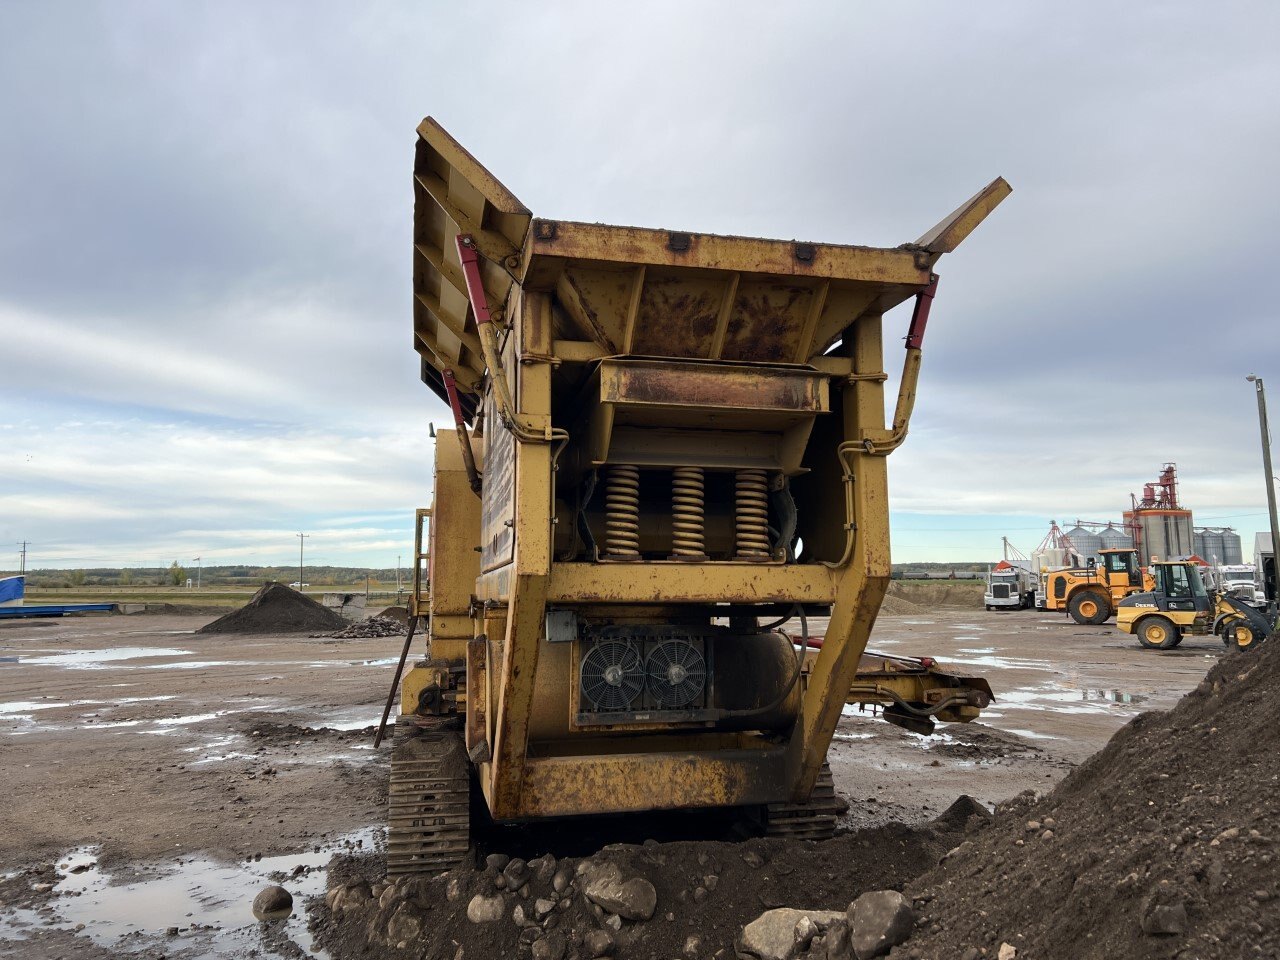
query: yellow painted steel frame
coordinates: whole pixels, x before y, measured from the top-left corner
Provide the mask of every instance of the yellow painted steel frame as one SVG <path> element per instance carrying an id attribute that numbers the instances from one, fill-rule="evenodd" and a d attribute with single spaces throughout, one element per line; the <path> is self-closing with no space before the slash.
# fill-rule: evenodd
<path id="1" fill-rule="evenodd" d="M 935 259 L 954 248 L 1010 190 L 999 178 L 914 244 L 888 248 L 809 244 L 531 219 L 530 211 L 429 118 L 421 127 L 415 171 L 415 335 L 427 383 L 439 393 L 441 370 L 456 371 L 467 416 L 484 406 L 484 503 L 478 507 L 462 472 L 443 468 L 446 456 L 460 459 L 454 438 L 439 441 L 432 533 L 431 658 L 483 666 L 483 677 L 467 676 L 471 703 L 484 703 L 484 721 L 468 722 L 468 744 L 483 731 L 487 741 L 471 751 L 492 816 L 504 819 L 805 800 L 813 788 L 890 578 L 886 458 L 906 433 L 920 353 L 908 351 L 895 428 L 885 429 L 882 313 L 931 286 Z M 808 485 L 797 499 L 809 560 L 601 563 L 555 561 L 555 471 L 566 427 L 553 428 L 552 408 L 556 369 L 610 360 L 612 370 L 640 368 L 646 357 L 663 363 L 793 366 L 792 381 L 827 377 L 832 409 L 768 428 L 790 430 L 773 468 Z M 530 737 L 539 660 L 564 659 L 543 635 L 548 601 L 575 607 L 709 603 L 814 603 L 832 606 L 824 645 L 804 680 L 795 723 L 771 732 L 681 731 L 576 738 L 553 749 Z M 709 433 L 715 418 L 692 407 L 684 420 L 671 407 L 610 400 L 639 418 L 632 427 Z M 493 323 L 479 331 L 472 296 L 478 289 L 492 309 Z M 468 579 L 469 644 L 462 642 L 462 583 Z M 735 376 L 692 367 L 702 380 L 735 383 Z M 466 258 L 457 235 L 469 235 L 480 258 Z M 806 445 L 824 465 L 801 464 Z M 503 395 L 495 407 L 494 379 L 510 387 Z M 445 507 L 460 498 L 469 504 L 446 517 Z M 825 355 L 841 339 L 843 357 Z M 610 454 L 606 464 L 634 463 Z"/>

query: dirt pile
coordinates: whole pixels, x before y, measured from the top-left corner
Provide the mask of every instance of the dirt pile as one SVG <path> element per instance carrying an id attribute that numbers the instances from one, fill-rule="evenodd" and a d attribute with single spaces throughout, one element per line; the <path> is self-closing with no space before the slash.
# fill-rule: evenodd
<path id="1" fill-rule="evenodd" d="M 880 614 L 891 616 L 907 616 L 925 613 L 925 608 L 890 593 L 884 597 L 880 610 Z"/>
<path id="2" fill-rule="evenodd" d="M 196 632 L 203 634 L 234 633 L 239 634 L 269 634 L 302 632 L 333 631 L 345 627 L 347 622 L 342 616 L 300 593 L 277 582 L 269 582 L 262 587 L 245 606 L 208 624 Z"/>
<path id="3" fill-rule="evenodd" d="M 340 859 L 330 868 L 331 888 L 325 904 L 312 907 L 311 926 L 319 942 L 336 960 L 367 955 L 453 959 L 459 953 L 470 960 L 530 956 L 544 960 L 588 959 L 608 952 L 620 958 L 683 957 L 694 960 L 733 956 L 733 944 L 741 929 L 764 911 L 803 900 L 807 907 L 844 911 L 860 892 L 902 887 L 989 816 L 981 806 L 964 797 L 952 809 L 926 828 L 912 829 L 897 824 L 842 835 L 822 843 L 759 838 L 741 842 L 691 841 L 613 844 L 586 858 L 543 856 L 525 861 L 493 853 L 479 869 L 466 865 L 437 876 L 386 882 L 380 858 Z"/>
<path id="4" fill-rule="evenodd" d="M 1275 755 L 1280 736 L 1280 645 L 1272 644 L 1253 654 L 1236 654 L 1221 661 L 1200 685 L 1169 712 L 1139 715 L 1041 801 L 1019 797 L 1000 810 L 995 825 L 960 845 L 935 874 L 923 877 L 910 891 L 923 903 L 922 928 L 902 950 L 924 959 L 994 957 L 1005 942 L 1037 960 L 1127 957 L 1233 958 L 1280 955 L 1280 771 Z"/>
<path id="5" fill-rule="evenodd" d="M 388 606 L 377 614 L 377 616 L 396 620 L 407 628 L 409 617 L 409 612 L 407 608 L 403 606 Z"/>
<path id="6" fill-rule="evenodd" d="M 327 634 L 317 635 L 330 637 L 336 639 L 353 639 L 382 638 L 396 636 L 404 636 L 408 630 L 406 625 L 392 618 L 378 615 L 354 623 L 342 630 Z"/>
<path id="7" fill-rule="evenodd" d="M 981 581 L 965 580 L 910 581 L 890 581 L 887 597 L 896 598 L 926 609 L 949 608 L 981 609 L 984 585 Z"/>

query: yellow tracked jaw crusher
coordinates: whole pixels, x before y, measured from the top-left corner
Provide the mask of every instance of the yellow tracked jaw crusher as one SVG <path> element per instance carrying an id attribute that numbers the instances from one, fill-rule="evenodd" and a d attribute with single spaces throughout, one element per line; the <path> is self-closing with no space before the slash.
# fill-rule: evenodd
<path id="1" fill-rule="evenodd" d="M 826 753 L 890 577 L 886 457 L 907 435 L 938 258 L 958 245 L 1011 190 L 998 178 L 915 243 L 879 248 L 771 240 L 538 219 L 431 118 L 420 124 L 414 173 L 414 341 L 425 382 L 454 410 L 454 429 L 437 432 L 433 505 L 418 516 L 429 528 L 425 584 L 415 584 L 411 622 L 427 624 L 427 649 L 401 682 L 391 790 L 390 868 L 398 872 L 445 867 L 465 853 L 467 798 L 478 790 L 493 819 L 512 820 L 697 807 L 748 807 L 766 810 L 780 831 L 819 836 L 830 811 Z M 882 313 L 915 299 L 894 421 L 885 426 Z M 927 695 L 948 718 L 966 719 L 986 702 L 973 688 Z M 829 616 L 821 650 L 807 651 L 808 623 Z"/>

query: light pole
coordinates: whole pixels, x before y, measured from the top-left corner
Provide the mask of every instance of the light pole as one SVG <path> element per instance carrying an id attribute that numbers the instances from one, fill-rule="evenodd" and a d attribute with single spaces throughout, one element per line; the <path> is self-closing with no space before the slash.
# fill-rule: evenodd
<path id="1" fill-rule="evenodd" d="M 24 540 L 20 543 L 21 549 L 20 575 L 25 575 L 25 566 L 29 542 Z"/>
<path id="2" fill-rule="evenodd" d="M 297 536 L 300 542 L 299 567 L 298 589 L 301 593 L 303 589 L 303 564 L 304 546 L 305 540 L 309 535 L 299 532 Z"/>
<path id="3" fill-rule="evenodd" d="M 1277 520 L 1277 509 L 1270 446 L 1270 436 L 1268 424 L 1263 379 L 1251 374 L 1246 377 L 1247 381 L 1254 383 L 1257 397 L 1262 449 L 1266 486 L 1271 537 L 1272 575 L 1270 583 L 1267 582 L 1264 559 L 1264 587 L 1269 588 L 1267 599 L 1273 613 L 1276 605 L 1276 585 L 1277 573 L 1280 569 L 1280 552 L 1277 548 L 1280 544 L 1280 524 Z"/>
<path id="4" fill-rule="evenodd" d="M 201 577 L 202 569 L 201 565 L 202 561 L 202 557 L 197 557 L 193 560 L 198 563 L 197 574 L 197 583 L 196 587 L 199 591 L 201 584 Z"/>

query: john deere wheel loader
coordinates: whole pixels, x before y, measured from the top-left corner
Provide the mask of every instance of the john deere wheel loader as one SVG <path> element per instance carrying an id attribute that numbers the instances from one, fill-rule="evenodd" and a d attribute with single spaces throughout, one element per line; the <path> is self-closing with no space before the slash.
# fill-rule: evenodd
<path id="1" fill-rule="evenodd" d="M 1274 630 L 1266 615 L 1226 592 L 1212 593 L 1205 588 L 1197 562 L 1179 560 L 1153 563 L 1151 569 L 1152 587 L 1149 591 L 1133 594 L 1120 601 L 1117 613 L 1117 628 L 1123 632 L 1135 635 L 1144 648 L 1166 650 L 1178 646 L 1186 635 L 1219 635 L 1227 646 L 1243 650 L 1253 648 Z"/>
<path id="2" fill-rule="evenodd" d="M 1011 190 L 998 178 L 915 243 L 880 249 L 538 219 L 431 118 L 420 124 L 414 175 L 414 339 L 425 382 L 453 408 L 454 430 L 437 433 L 434 501 L 418 518 L 429 523 L 429 593 L 415 585 L 411 625 L 427 621 L 427 653 L 402 677 L 392 768 L 389 862 L 392 873 L 446 868 L 466 853 L 469 792 L 477 789 L 493 818 L 502 821 L 680 808 L 729 807 L 759 809 L 772 831 L 821 837 L 835 825 L 825 755 L 845 700 L 892 702 L 911 720 L 972 717 L 990 693 L 881 663 L 856 691 L 853 683 L 890 574 L 886 458 L 907 436 L 939 256 L 954 250 Z M 885 428 L 882 314 L 911 299 L 914 305 L 893 425 Z M 822 647 L 808 663 L 807 621 L 830 616 Z"/>

